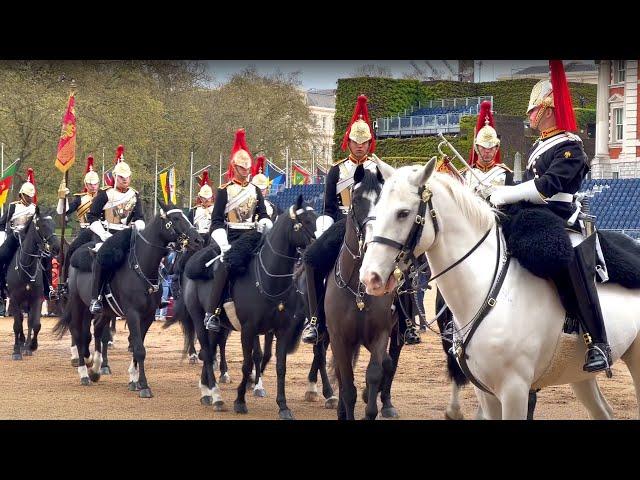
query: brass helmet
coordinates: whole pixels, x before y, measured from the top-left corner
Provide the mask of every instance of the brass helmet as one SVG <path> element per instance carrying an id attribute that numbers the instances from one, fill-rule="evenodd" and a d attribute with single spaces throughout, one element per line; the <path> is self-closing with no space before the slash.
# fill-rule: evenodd
<path id="1" fill-rule="evenodd" d="M 253 161 L 246 142 L 245 129 L 240 129 L 236 131 L 236 135 L 234 145 L 232 149 L 231 159 L 230 163 L 233 165 L 237 165 L 247 169 L 251 168 Z"/>
<path id="2" fill-rule="evenodd" d="M 343 138 L 342 147 L 341 145 L 343 151 L 347 149 L 348 141 L 352 140 L 359 144 L 362 144 L 368 141 L 372 141 L 369 148 L 369 153 L 373 153 L 375 150 L 375 140 L 370 125 L 368 108 L 367 104 L 368 98 L 364 95 L 359 95 L 351 120 L 351 121 Z"/>
<path id="3" fill-rule="evenodd" d="M 261 190 L 267 189 L 269 185 L 269 183 L 268 179 L 264 174 L 260 173 L 259 173 L 252 178 L 251 183 L 257 187 Z"/>
<path id="4" fill-rule="evenodd" d="M 93 156 L 89 155 L 87 159 L 87 163 L 85 172 L 84 181 L 85 184 L 98 184 L 100 181 L 98 174 L 94 171 L 94 160 Z"/>
<path id="5" fill-rule="evenodd" d="M 114 167 L 113 171 L 113 175 L 116 176 L 126 177 L 130 177 L 132 172 L 129 166 L 126 162 L 122 161 L 121 161 Z"/>
<path id="6" fill-rule="evenodd" d="M 19 191 L 19 194 L 23 194 L 28 196 L 30 197 L 34 197 L 35 193 L 35 187 L 32 183 L 27 181 L 23 183 Z"/>
<path id="7" fill-rule="evenodd" d="M 489 125 L 489 120 L 485 119 L 485 124 L 477 133 L 475 141 L 475 146 L 481 146 L 487 148 L 491 148 L 500 145 L 500 140 L 497 135 L 496 131 L 493 127 Z"/>
<path id="8" fill-rule="evenodd" d="M 200 189 L 198 193 L 198 196 L 206 200 L 207 200 L 213 197 L 213 192 L 211 188 L 208 184 L 204 184 Z"/>
<path id="9" fill-rule="evenodd" d="M 545 107 L 555 107 L 554 103 L 552 83 L 548 80 L 541 80 L 535 84 L 531 92 L 527 113 L 528 114 L 535 108 L 542 105 Z"/>

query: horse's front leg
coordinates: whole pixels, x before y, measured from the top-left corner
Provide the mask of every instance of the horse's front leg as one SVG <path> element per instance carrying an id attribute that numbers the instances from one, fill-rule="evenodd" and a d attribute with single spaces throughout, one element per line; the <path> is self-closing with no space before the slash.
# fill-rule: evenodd
<path id="1" fill-rule="evenodd" d="M 519 379 L 508 382 L 504 384 L 499 390 L 499 397 L 502 404 L 502 419 L 507 420 L 527 420 L 530 385 L 530 384 Z"/>
<path id="2" fill-rule="evenodd" d="M 368 391 L 368 399 L 365 411 L 365 419 L 371 420 L 375 420 L 378 413 L 377 400 L 378 392 L 380 392 L 384 378 L 383 361 L 390 362 L 386 349 L 389 336 L 389 331 L 383 331 L 376 341 L 370 345 L 371 356 L 369 364 L 366 371 L 366 380 Z"/>
<path id="3" fill-rule="evenodd" d="M 126 319 L 130 335 L 131 345 L 133 352 L 133 358 L 132 363 L 129 368 L 130 377 L 129 386 L 129 390 L 138 390 L 140 398 L 152 398 L 152 393 L 148 386 L 144 370 L 144 361 L 146 356 L 146 352 L 143 343 L 140 314 L 133 309 L 127 313 Z"/>
<path id="4" fill-rule="evenodd" d="M 253 363 L 254 379 L 253 377 L 254 385 L 254 396 L 262 398 L 266 396 L 266 391 L 263 386 L 262 378 L 261 373 L 261 365 L 263 357 L 263 353 L 261 348 L 259 335 L 255 336 L 252 357 Z"/>
<path id="5" fill-rule="evenodd" d="M 41 312 L 42 300 L 39 298 L 34 300 L 29 311 L 29 321 L 28 319 L 29 333 L 25 348 L 25 355 L 31 356 L 35 350 L 36 351 L 38 347 L 38 342 L 37 338 L 40 330 L 41 330 Z"/>
<path id="6" fill-rule="evenodd" d="M 108 320 L 103 317 L 97 319 L 94 325 L 94 346 L 95 346 L 92 364 L 89 370 L 89 376 L 92 382 L 98 382 L 101 375 L 101 369 L 103 361 L 103 351 L 106 351 L 105 342 L 102 341 L 105 334 L 108 334 Z"/>
<path id="7" fill-rule="evenodd" d="M 277 395 L 276 399 L 279 409 L 279 418 L 285 420 L 293 420 L 294 418 L 286 402 L 285 388 L 286 372 L 286 362 L 287 356 L 286 347 L 288 343 L 286 336 L 284 337 L 276 337 L 276 361 L 277 383 Z"/>
<path id="8" fill-rule="evenodd" d="M 102 347 L 101 351 L 102 355 L 102 365 L 99 371 L 100 375 L 109 375 L 112 373 L 110 367 L 108 363 L 108 350 L 113 343 L 112 340 L 113 336 L 110 328 L 105 324 L 101 337 L 101 341 Z"/>
<path id="9" fill-rule="evenodd" d="M 13 305 L 14 318 L 14 322 L 13 327 L 15 340 L 14 343 L 14 347 L 12 356 L 12 360 L 22 360 L 22 348 L 24 345 L 24 340 L 25 338 L 23 328 L 23 320 L 22 307 Z"/>
<path id="10" fill-rule="evenodd" d="M 225 329 L 220 332 L 218 337 L 219 341 L 218 346 L 220 354 L 220 383 L 231 383 L 230 376 L 228 372 L 228 366 L 226 358 L 226 345 L 231 331 Z"/>
<path id="11" fill-rule="evenodd" d="M 237 397 L 234 403 L 234 412 L 244 414 L 248 413 L 245 397 L 246 393 L 246 387 L 249 380 L 252 368 L 252 351 L 256 335 L 251 330 L 242 328 L 241 333 L 241 342 L 243 354 L 242 375 L 242 379 L 237 390 Z"/>
<path id="12" fill-rule="evenodd" d="M 395 326 L 390 336 L 389 355 L 385 355 L 385 358 L 382 363 L 384 377 L 381 389 L 381 396 L 382 406 L 381 415 L 385 418 L 398 418 L 399 414 L 391 401 L 391 387 L 398 365 L 400 353 L 404 344 L 404 341 L 397 342 L 397 321 Z"/>

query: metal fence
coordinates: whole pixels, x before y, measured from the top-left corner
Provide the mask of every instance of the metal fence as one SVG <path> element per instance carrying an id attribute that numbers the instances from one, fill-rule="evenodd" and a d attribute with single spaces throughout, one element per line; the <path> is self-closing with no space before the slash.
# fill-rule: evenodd
<path id="1" fill-rule="evenodd" d="M 402 117 L 393 117 L 381 118 L 377 120 L 376 127 L 377 137 L 423 135 L 442 133 L 458 133 L 460 130 L 460 118 L 465 114 L 457 113 L 451 113 L 449 114 L 412 116 Z"/>

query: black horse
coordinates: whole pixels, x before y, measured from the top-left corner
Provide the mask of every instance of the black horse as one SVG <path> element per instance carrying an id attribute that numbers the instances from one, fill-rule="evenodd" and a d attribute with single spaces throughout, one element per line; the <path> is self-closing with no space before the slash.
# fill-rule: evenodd
<path id="1" fill-rule="evenodd" d="M 144 339 L 149 328 L 155 318 L 155 312 L 160 303 L 162 293 L 159 287 L 158 273 L 160 262 L 170 248 L 183 249 L 200 249 L 203 241 L 181 210 L 170 204 L 159 203 L 162 209 L 142 232 L 133 227 L 116 233 L 121 246 L 129 245 L 126 257 L 114 271 L 107 288 L 108 309 L 96 317 L 94 324 L 95 350 L 90 376 L 85 363 L 85 356 L 80 354 L 78 371 L 83 385 L 90 385 L 89 376 L 94 382 L 99 380 L 103 353 L 101 339 L 104 330 L 115 316 L 125 317 L 133 350 L 133 359 L 129 369 L 129 389 L 133 391 L 139 390 L 139 397 L 150 398 L 152 394 L 147 382 L 144 367 L 145 356 Z M 92 271 L 86 267 L 96 262 L 86 261 L 91 257 L 91 243 L 82 246 L 72 255 L 69 281 L 69 301 L 63 315 L 53 331 L 61 337 L 67 329 L 71 330 L 80 351 L 88 353 L 87 338 L 91 338 L 89 332 L 91 316 L 88 307 L 91 299 Z"/>
<path id="2" fill-rule="evenodd" d="M 286 403 L 285 392 L 286 356 L 297 348 L 305 317 L 296 315 L 299 302 L 304 301 L 295 287 L 294 267 L 299 260 L 299 252 L 313 241 L 316 215 L 311 207 L 303 205 L 303 197 L 299 196 L 295 205 L 283 214 L 279 215 L 271 231 L 261 239 L 245 268 L 233 277 L 233 283 L 230 289 L 235 305 L 239 325 L 233 327 L 225 311 L 221 319 L 223 326 L 229 329 L 240 329 L 243 354 L 242 379 L 237 390 L 237 397 L 234 403 L 234 412 L 243 414 L 248 412 L 245 399 L 246 390 L 253 365 L 260 365 L 262 357 L 259 347 L 258 335 L 273 331 L 276 337 L 277 402 L 281 419 L 290 419 L 294 418 Z M 203 319 L 213 279 L 194 280 L 183 275 L 183 296 L 178 302 L 173 321 L 180 321 L 188 338 L 197 335 L 201 348 L 200 357 L 204 362 L 200 381 L 201 403 L 214 406 L 221 411 L 223 403 L 213 369 L 214 351 L 219 342 L 219 334 L 204 329 Z M 187 263 L 187 270 L 201 260 L 197 254 Z M 261 382 L 259 376 L 260 368 L 256 368 L 256 382 L 258 387 Z M 225 257 L 234 255 L 235 243 Z"/>
<path id="3" fill-rule="evenodd" d="M 397 341 L 397 315 L 391 310 L 396 295 L 386 295 L 379 297 L 367 296 L 359 280 L 359 269 L 362 261 L 365 231 L 368 222 L 373 219 L 371 213 L 382 188 L 382 178 L 360 166 L 355 171 L 351 206 L 346 221 L 346 231 L 338 258 L 328 277 L 324 305 L 333 356 L 334 367 L 339 386 L 338 419 L 353 419 L 356 396 L 353 368 L 360 346 L 364 345 L 372 355 L 366 371 L 365 399 L 366 403 L 365 418 L 374 420 L 378 415 L 377 397 L 380 392 L 383 405 L 383 416 L 396 417 L 397 413 L 390 400 L 390 390 L 402 344 Z M 387 352 L 390 336 L 392 341 L 390 347 L 393 358 Z"/>
<path id="4" fill-rule="evenodd" d="M 41 216 L 37 206 L 34 214 L 24 228 L 22 232 L 17 234 L 19 245 L 17 250 L 8 266 L 6 281 L 10 302 L 10 312 L 14 317 L 14 334 L 15 338 L 12 360 L 22 360 L 22 354 L 29 356 L 38 348 L 37 336 L 41 328 L 40 320 L 43 297 L 43 282 L 44 268 L 42 263 L 47 258 L 58 253 L 60 246 L 59 240 L 55 234 L 55 223 L 50 216 Z M 25 341 L 23 327 L 23 310 L 28 311 L 28 335 Z"/>

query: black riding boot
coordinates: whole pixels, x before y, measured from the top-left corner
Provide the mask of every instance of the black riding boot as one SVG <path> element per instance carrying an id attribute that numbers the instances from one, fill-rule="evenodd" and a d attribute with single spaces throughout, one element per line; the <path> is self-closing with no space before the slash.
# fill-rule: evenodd
<path id="1" fill-rule="evenodd" d="M 229 275 L 228 265 L 224 262 L 220 262 L 218 268 L 215 272 L 211 294 L 209 308 L 205 314 L 204 320 L 205 328 L 214 332 L 220 332 L 221 327 L 220 320 L 222 297 L 226 287 Z"/>
<path id="2" fill-rule="evenodd" d="M 584 332 L 584 340 L 588 348 L 583 371 L 594 372 L 606 370 L 607 376 L 611 378 L 611 355 L 608 343 L 601 309 L 595 283 L 596 265 L 596 252 L 595 248 L 596 234 L 592 234 L 584 241 L 574 248 L 575 258 L 568 268 L 561 281 L 561 285 L 558 285 L 559 291 L 563 290 L 569 298 L 564 299 L 563 303 L 566 309 L 579 320 Z"/>
<path id="3" fill-rule="evenodd" d="M 305 327 L 302 334 L 302 342 L 315 345 L 318 341 L 321 333 L 325 330 L 323 309 L 319 308 L 318 300 L 319 294 L 317 287 L 318 284 L 322 285 L 323 279 L 319 278 L 314 268 L 305 262 L 305 271 L 307 287 L 308 307 L 309 316 Z"/>
<path id="4" fill-rule="evenodd" d="M 102 292 L 108 271 L 97 261 L 94 261 L 92 283 L 92 298 L 89 309 L 92 314 L 101 313 L 103 309 L 102 298 Z"/>

